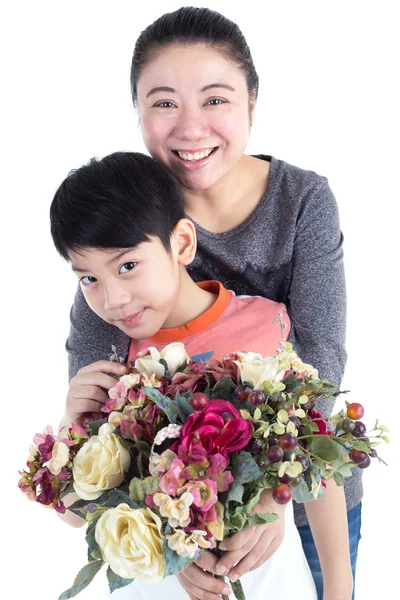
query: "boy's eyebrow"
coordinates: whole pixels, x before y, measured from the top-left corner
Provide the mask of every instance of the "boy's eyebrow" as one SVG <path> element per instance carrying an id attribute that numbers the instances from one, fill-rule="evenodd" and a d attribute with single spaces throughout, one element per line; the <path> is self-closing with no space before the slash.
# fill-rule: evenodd
<path id="1" fill-rule="evenodd" d="M 108 265 L 119 260 L 120 259 L 126 254 L 130 252 L 135 248 L 133 246 L 132 248 L 128 248 L 123 250 L 117 254 L 111 257 L 106 263 Z M 80 273 L 84 273 L 90 271 L 90 269 L 83 269 L 76 266 L 72 263 L 71 264 L 72 271 Z"/>
<path id="2" fill-rule="evenodd" d="M 215 88 L 221 88 L 229 90 L 234 92 L 235 90 L 233 87 L 227 84 L 219 83 L 214 83 L 204 86 L 200 91 L 202 93 L 210 89 Z M 163 92 L 176 93 L 176 90 L 174 88 L 166 86 L 158 86 L 153 88 L 147 93 L 146 98 L 158 92 Z"/>

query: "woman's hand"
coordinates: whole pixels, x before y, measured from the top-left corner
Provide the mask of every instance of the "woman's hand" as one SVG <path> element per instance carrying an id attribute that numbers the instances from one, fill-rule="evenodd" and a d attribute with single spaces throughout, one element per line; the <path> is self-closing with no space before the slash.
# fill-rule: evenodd
<path id="1" fill-rule="evenodd" d="M 272 499 L 272 490 L 264 490 L 258 503 L 253 509 L 251 513 L 278 513 L 279 519 L 258 527 L 249 526 L 219 544 L 219 548 L 226 551 L 216 566 L 216 572 L 220 575 L 226 575 L 233 582 L 246 573 L 259 567 L 271 557 L 280 545 L 284 537 L 285 525 L 284 517 L 285 505 L 279 505 Z"/>
<path id="2" fill-rule="evenodd" d="M 99 412 L 102 407 L 105 403 L 108 397 L 108 390 L 116 384 L 116 379 L 109 374 L 114 374 L 120 376 L 126 371 L 126 367 L 116 362 L 102 360 L 91 364 L 79 370 L 76 376 L 71 379 L 66 401 L 65 413 L 60 427 L 65 426 L 70 427 L 72 421 L 79 425 L 85 412 Z"/>
<path id="3" fill-rule="evenodd" d="M 226 582 L 214 577 L 209 573 L 216 573 L 216 565 L 218 558 L 210 552 L 206 551 L 202 551 L 198 559 L 192 563 L 177 575 L 179 581 L 191 600 L 221 600 L 221 595 L 227 595 L 233 592 L 230 587 Z"/>

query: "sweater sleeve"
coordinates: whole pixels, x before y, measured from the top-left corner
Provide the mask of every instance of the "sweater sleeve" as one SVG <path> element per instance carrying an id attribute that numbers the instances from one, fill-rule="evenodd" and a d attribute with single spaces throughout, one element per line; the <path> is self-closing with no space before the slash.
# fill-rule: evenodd
<path id="1" fill-rule="evenodd" d="M 309 188 L 302 199 L 297 221 L 292 266 L 292 274 L 288 302 L 288 311 L 292 321 L 292 327 L 289 339 L 302 360 L 316 367 L 321 378 L 326 378 L 336 385 L 340 385 L 344 372 L 347 356 L 345 348 L 346 313 L 346 296 L 343 260 L 343 236 L 340 228 L 338 211 L 336 201 L 327 181 L 323 179 Z M 322 402 L 319 408 L 326 417 L 332 411 L 334 400 Z"/>
<path id="2" fill-rule="evenodd" d="M 69 336 L 66 343 L 66 349 L 68 353 L 69 373 L 69 381 L 83 367 L 102 359 L 108 360 L 111 353 L 113 344 L 116 348 L 118 355 L 125 358 L 128 354 L 130 338 L 116 327 L 105 322 L 90 309 L 79 286 L 78 287 L 70 314 L 70 329 Z"/>

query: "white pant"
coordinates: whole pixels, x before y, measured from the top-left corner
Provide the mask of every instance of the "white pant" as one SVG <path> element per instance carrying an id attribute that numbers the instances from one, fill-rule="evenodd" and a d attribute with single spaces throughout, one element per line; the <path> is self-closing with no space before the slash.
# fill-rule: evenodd
<path id="1" fill-rule="evenodd" d="M 286 507 L 285 516 L 285 534 L 283 542 L 272 557 L 265 563 L 257 569 L 241 577 L 241 581 L 247 600 L 271 600 L 275 598 L 282 600 L 316 600 L 317 596 L 313 579 L 302 548 L 300 537 L 294 522 L 292 502 Z M 188 596 L 175 576 L 170 576 L 155 584 L 140 584 L 136 581 L 129 585 L 114 592 L 111 596 L 111 600 L 188 600 Z M 233 594 L 229 598 L 234 599 Z"/>

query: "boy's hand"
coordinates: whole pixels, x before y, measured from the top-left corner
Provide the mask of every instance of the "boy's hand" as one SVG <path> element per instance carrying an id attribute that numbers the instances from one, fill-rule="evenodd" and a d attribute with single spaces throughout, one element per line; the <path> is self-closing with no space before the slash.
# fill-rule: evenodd
<path id="1" fill-rule="evenodd" d="M 105 403 L 108 397 L 108 390 L 116 384 L 116 379 L 109 374 L 121 376 L 126 372 L 126 366 L 110 361 L 102 360 L 91 364 L 79 370 L 76 376 L 71 379 L 66 401 L 66 406 L 62 425 L 70 427 L 71 421 L 80 424 L 84 413 L 93 412 L 99 412 L 102 407 Z"/>
<path id="2" fill-rule="evenodd" d="M 233 592 L 228 583 L 212 576 L 210 573 L 216 573 L 216 569 L 217 557 L 207 550 L 203 550 L 197 559 L 182 571 L 177 574 L 177 578 L 189 596 L 190 600 L 221 600 L 221 594 L 227 595 Z"/>
<path id="3" fill-rule="evenodd" d="M 272 497 L 272 490 L 265 490 L 262 494 L 259 503 L 253 508 L 252 513 L 277 513 L 280 518 L 263 526 L 249 526 L 221 542 L 219 546 L 221 550 L 226 550 L 223 557 L 218 561 L 216 568 L 217 573 L 221 575 L 227 575 L 233 582 L 246 573 L 259 567 L 271 557 L 280 545 L 284 538 L 285 524 L 284 516 L 285 506 L 277 504 Z"/>

